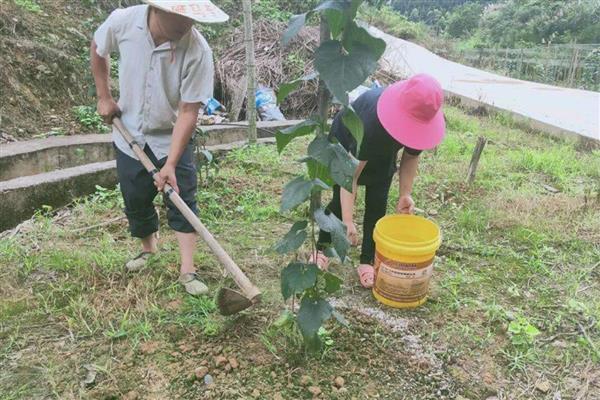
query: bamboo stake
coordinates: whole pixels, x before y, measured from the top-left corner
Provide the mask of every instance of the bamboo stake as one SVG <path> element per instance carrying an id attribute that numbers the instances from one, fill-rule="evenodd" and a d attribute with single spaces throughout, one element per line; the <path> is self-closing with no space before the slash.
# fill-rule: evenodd
<path id="1" fill-rule="evenodd" d="M 484 137 L 479 137 L 477 144 L 474 150 L 468 171 L 467 180 L 468 185 L 472 184 L 475 178 L 476 172 L 481 155 L 484 148 L 488 140 Z"/>
<path id="2" fill-rule="evenodd" d="M 246 53 L 247 85 L 247 98 L 246 115 L 248 122 L 248 140 L 250 144 L 255 144 L 257 140 L 256 119 L 256 100 L 255 96 L 256 86 L 256 69 L 252 20 L 251 0 L 242 0 L 244 20 L 245 47 Z"/>

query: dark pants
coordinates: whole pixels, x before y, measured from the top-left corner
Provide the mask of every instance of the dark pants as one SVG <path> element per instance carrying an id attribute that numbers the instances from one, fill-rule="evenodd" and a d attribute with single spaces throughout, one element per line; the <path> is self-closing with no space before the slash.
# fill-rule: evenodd
<path id="1" fill-rule="evenodd" d="M 390 179 L 375 183 L 366 185 L 365 210 L 363 224 L 363 238 L 360 259 L 360 264 L 373 264 L 375 253 L 375 244 L 373 238 L 373 233 L 376 222 L 386 214 L 389 191 L 391 183 L 391 177 Z M 327 207 L 327 211 L 332 212 L 340 219 L 342 218 L 340 193 L 340 187 L 336 184 L 333 189 L 333 199 Z M 331 244 L 331 237 L 330 233 L 320 230 L 318 242 L 320 247 Z"/>
<path id="2" fill-rule="evenodd" d="M 158 217 L 153 202 L 158 192 L 152 177 L 138 160 L 130 157 L 115 147 L 118 177 L 125 206 L 125 212 L 129 222 L 129 228 L 133 237 L 144 238 L 157 231 L 159 226 Z M 194 163 L 193 146 L 188 144 L 175 170 L 180 196 L 193 212 L 197 213 L 196 193 L 197 189 L 197 173 Z M 165 196 L 165 202 L 167 206 L 167 217 L 169 226 L 176 231 L 186 233 L 195 232 L 193 228 L 169 199 Z M 158 160 L 146 144 L 144 151 L 159 171 L 165 164 L 168 157 Z"/>

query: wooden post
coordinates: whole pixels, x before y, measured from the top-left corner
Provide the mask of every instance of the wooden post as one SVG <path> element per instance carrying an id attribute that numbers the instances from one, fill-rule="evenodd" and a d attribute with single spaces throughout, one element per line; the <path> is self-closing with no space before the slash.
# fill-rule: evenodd
<path id="1" fill-rule="evenodd" d="M 475 178 L 476 172 L 481 155 L 484 148 L 488 140 L 484 137 L 479 137 L 477 144 L 473 152 L 472 158 L 469 166 L 467 180 L 468 185 L 472 184 Z"/>
<path id="2" fill-rule="evenodd" d="M 242 0 L 244 20 L 245 45 L 246 55 L 247 96 L 246 115 L 248 122 L 248 140 L 251 145 L 257 142 L 256 118 L 256 100 L 255 96 L 256 86 L 256 69 L 254 45 L 253 34 L 251 0 Z"/>

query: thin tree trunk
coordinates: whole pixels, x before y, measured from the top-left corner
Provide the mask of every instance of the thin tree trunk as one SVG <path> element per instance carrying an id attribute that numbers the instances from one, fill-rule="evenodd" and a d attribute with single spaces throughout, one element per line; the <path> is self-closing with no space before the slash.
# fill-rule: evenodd
<path id="1" fill-rule="evenodd" d="M 256 84 L 256 71 L 254 45 L 253 35 L 252 18 L 251 0 L 242 0 L 244 20 L 245 48 L 246 52 L 247 86 L 247 96 L 246 115 L 248 122 L 248 140 L 251 145 L 257 142 L 256 118 L 256 102 L 255 98 Z"/>
<path id="2" fill-rule="evenodd" d="M 321 120 L 326 126 L 327 118 L 328 120 L 329 102 L 330 94 L 323 80 L 319 79 L 318 86 L 318 96 L 317 101 L 318 109 L 318 113 Z M 320 29 L 320 44 L 330 39 L 331 35 L 326 20 L 321 16 Z M 311 208 L 315 210 L 321 207 L 321 192 L 317 191 L 312 193 L 311 200 Z"/>
<path id="3" fill-rule="evenodd" d="M 319 79 L 318 86 L 318 113 L 320 117 L 323 121 L 326 121 L 328 116 L 330 94 L 323 80 Z M 322 16 L 320 26 L 320 44 L 330 39 L 331 35 L 327 23 Z"/>

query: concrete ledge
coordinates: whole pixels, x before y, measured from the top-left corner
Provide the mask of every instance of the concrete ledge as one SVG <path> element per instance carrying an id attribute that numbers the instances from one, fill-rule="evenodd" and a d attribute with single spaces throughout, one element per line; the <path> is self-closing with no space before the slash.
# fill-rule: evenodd
<path id="1" fill-rule="evenodd" d="M 0 182 L 24 176 L 30 176 L 60 169 L 70 168 L 91 163 L 107 161 L 114 159 L 111 134 L 90 134 L 48 138 L 4 144 L 0 147 Z M 239 123 L 219 125 L 200 126 L 206 135 L 202 138 L 207 146 L 226 144 L 247 140 L 247 123 Z M 301 121 L 289 121 L 258 122 L 257 126 L 258 130 L 257 136 L 261 138 L 274 136 L 274 131 L 296 124 Z"/>
<path id="2" fill-rule="evenodd" d="M 0 154 L 0 181 L 3 181 L 23 176 L 33 175 L 95 162 L 106 161 L 113 159 L 113 154 L 110 134 L 92 134 L 61 137 L 56 137 L 11 143 L 2 146 Z"/>
<path id="3" fill-rule="evenodd" d="M 0 178 L 0 232 L 13 227 L 33 215 L 35 211 L 44 205 L 49 205 L 56 208 L 70 203 L 74 198 L 88 195 L 96 191 L 96 185 L 112 188 L 117 184 L 116 164 L 114 158 L 110 135 L 103 135 L 82 135 L 13 143 L 3 147 L 0 157 L 0 166 L 13 161 L 18 167 L 11 174 L 7 173 Z M 219 156 L 233 149 L 247 145 L 247 125 L 242 122 L 230 125 L 215 125 L 202 127 L 206 134 L 205 139 L 207 149 Z M 68 152 L 83 146 L 91 146 L 82 160 L 67 156 L 62 165 L 77 162 L 84 163 L 48 172 L 44 171 L 31 174 L 34 168 L 27 168 L 26 162 L 34 163 L 37 157 L 44 158 L 36 165 L 50 168 L 53 162 L 59 163 L 61 152 Z M 273 143 L 276 130 L 297 124 L 300 121 L 283 121 L 279 122 L 259 122 L 258 127 L 258 143 Z M 3 178 L 18 172 L 22 173 L 17 178 Z M 93 157 L 109 159 L 97 162 Z"/>
<path id="4" fill-rule="evenodd" d="M 96 190 L 94 186 L 113 187 L 117 180 L 115 161 L 106 161 L 30 176 L 17 178 L 0 183 L 0 202 L 2 209 L 0 220 L 0 231 L 9 229 L 33 215 L 35 211 L 43 205 L 49 205 L 53 207 L 59 207 L 68 204 L 72 199 L 92 193 Z"/>
<path id="5" fill-rule="evenodd" d="M 585 144 L 592 142 L 599 143 L 596 139 L 586 137 L 581 135 L 577 132 L 563 128 L 537 120 L 522 114 L 491 105 L 469 97 L 445 90 L 445 96 L 450 104 L 469 110 L 484 110 L 490 113 L 504 113 L 510 116 L 515 123 L 517 127 L 526 130 L 530 129 L 537 132 L 563 139 L 574 139 L 579 141 L 580 143 Z"/>

